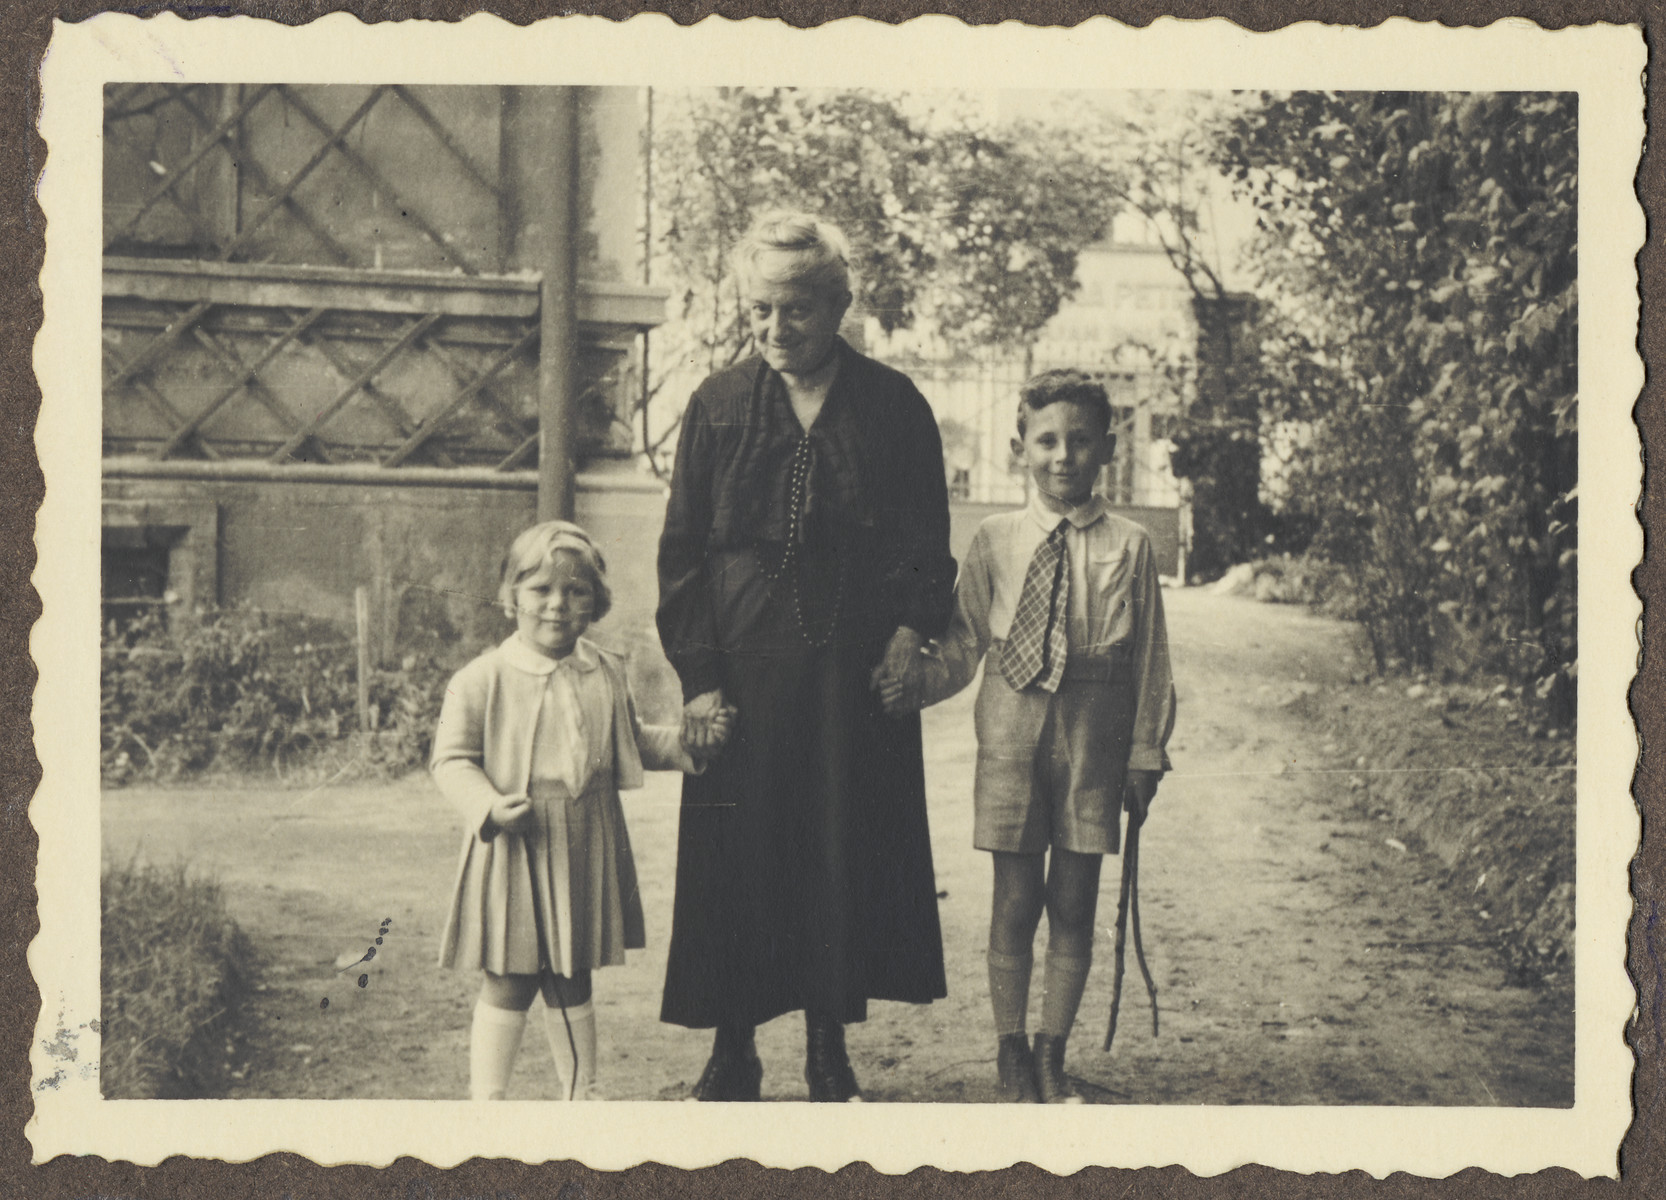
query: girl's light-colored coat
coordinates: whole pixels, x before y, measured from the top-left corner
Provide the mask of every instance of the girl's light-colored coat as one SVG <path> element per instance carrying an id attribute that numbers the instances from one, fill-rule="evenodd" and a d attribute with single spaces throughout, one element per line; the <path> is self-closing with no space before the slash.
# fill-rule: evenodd
<path id="1" fill-rule="evenodd" d="M 596 764 L 579 797 L 546 810 L 535 796 L 538 817 L 532 833 L 516 836 L 497 829 L 489 814 L 502 798 L 530 795 L 536 730 L 556 663 L 512 637 L 459 670 L 448 686 L 435 736 L 431 767 L 436 783 L 461 817 L 465 830 L 455 889 L 440 953 L 441 966 L 480 967 L 496 973 L 529 973 L 545 966 L 562 974 L 622 960 L 622 950 L 642 945 L 640 905 L 618 791 L 642 786 L 644 769 L 695 770 L 673 727 L 644 726 L 638 720 L 621 659 L 582 638 L 564 668 L 586 674 L 600 672 L 606 688 L 585 687 L 580 694 L 606 699 L 586 705 L 585 720 L 607 722 L 612 760 Z M 570 844 L 571 828 L 579 827 L 610 843 L 599 856 L 596 847 Z M 548 962 L 528 964 L 514 947 L 541 944 Z M 574 822 L 568 808 L 581 801 L 590 820 Z M 587 945 L 595 961 L 575 961 L 574 945 Z M 554 926 L 539 931 L 513 927 L 529 923 Z M 588 885 L 574 888 L 575 874 Z"/>

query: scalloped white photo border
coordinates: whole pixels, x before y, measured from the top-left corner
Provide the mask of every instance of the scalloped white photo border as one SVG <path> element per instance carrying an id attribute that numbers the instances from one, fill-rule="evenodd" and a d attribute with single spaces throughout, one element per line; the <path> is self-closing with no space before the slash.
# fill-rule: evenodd
<path id="1" fill-rule="evenodd" d="M 56 28 L 42 71 L 42 132 L 49 149 L 38 193 L 48 221 L 44 323 L 34 358 L 43 396 L 36 437 L 47 488 L 38 523 L 35 730 L 44 775 L 30 812 L 39 836 L 39 931 L 28 957 L 43 999 L 32 1056 L 34 1115 L 27 1128 L 36 1161 L 81 1154 L 154 1165 L 171 1154 L 242 1161 L 283 1149 L 323 1163 L 385 1164 L 404 1154 L 444 1167 L 476 1156 L 578 1161 L 605 1170 L 651 1161 L 691 1168 L 738 1158 L 784 1167 L 988 1170 L 1027 1160 L 1060 1175 L 1088 1166 L 1181 1165 L 1206 1176 L 1252 1162 L 1289 1170 L 1444 1176 L 1470 1166 L 1510 1175 L 1559 1165 L 1589 1176 L 1618 1174 L 1618 1146 L 1630 1120 L 1631 1053 L 1622 1036 L 1636 997 L 1624 967 L 1629 865 L 1641 829 L 1630 791 L 1637 746 L 1625 696 L 1637 665 L 1640 605 L 1628 579 L 1643 550 L 1634 512 L 1641 486 L 1641 446 L 1631 417 L 1644 377 L 1635 345 L 1639 308 L 1635 260 L 1646 230 L 1632 182 L 1642 148 L 1644 40 L 1636 27 L 1587 27 L 1548 32 L 1520 19 L 1469 30 L 1395 20 L 1368 30 L 1308 23 L 1256 34 L 1227 22 L 1162 20 L 1138 30 L 1098 17 L 1068 30 L 923 17 L 896 27 L 853 17 L 807 31 L 770 21 L 556 18 L 523 29 L 494 18 L 368 25 L 339 14 L 296 29 L 248 18 L 185 20 L 104 15 Z M 1263 89 L 1570 90 L 1580 93 L 1580 667 L 1578 757 L 1575 1105 L 1569 1109 L 1365 1107 L 1088 1106 L 1045 1110 L 993 1105 L 717 1106 L 655 1102 L 565 1106 L 556 1121 L 543 1105 L 375 1101 L 104 1101 L 95 1071 L 69 1069 L 47 1049 L 71 1038 L 81 1067 L 98 1060 L 100 863 L 88 831 L 99 829 L 98 722 L 101 122 L 103 84 L 127 80 L 817 86 Z"/>

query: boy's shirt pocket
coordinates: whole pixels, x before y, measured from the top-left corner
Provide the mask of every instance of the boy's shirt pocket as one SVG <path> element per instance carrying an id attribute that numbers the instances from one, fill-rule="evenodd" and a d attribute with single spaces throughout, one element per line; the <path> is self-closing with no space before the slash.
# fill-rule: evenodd
<path id="1" fill-rule="evenodd" d="M 1091 547 L 1088 553 L 1090 568 L 1095 574 L 1096 580 L 1103 582 L 1120 578 L 1126 574 L 1131 558 L 1129 550 L 1125 545 L 1120 547 Z"/>
<path id="2" fill-rule="evenodd" d="M 1130 632 L 1133 618 L 1131 600 L 1131 571 L 1133 558 L 1127 546 L 1093 548 L 1087 556 L 1087 580 L 1094 608 L 1097 641 L 1103 644 L 1119 641 Z"/>

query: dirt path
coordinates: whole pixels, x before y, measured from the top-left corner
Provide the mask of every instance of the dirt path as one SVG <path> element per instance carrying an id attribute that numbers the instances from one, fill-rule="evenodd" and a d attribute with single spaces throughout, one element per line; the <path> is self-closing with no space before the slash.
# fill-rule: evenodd
<path id="1" fill-rule="evenodd" d="M 1118 859 L 1107 863 L 1099 924 L 1105 929 L 1068 1065 L 1093 1100 L 1114 1103 L 1561 1105 L 1572 1103 L 1572 1017 L 1568 991 L 1505 988 L 1503 969 L 1477 930 L 1433 884 L 1439 864 L 1389 844 L 1390 831 L 1354 805 L 1342 764 L 1283 705 L 1298 689 L 1345 696 L 1351 644 L 1347 628 L 1294 610 L 1191 590 L 1166 594 L 1181 703 L 1172 774 L 1164 784 L 1142 842 L 1142 906 L 1150 964 L 1160 989 L 1162 1036 L 1152 1039 L 1144 991 L 1131 958 L 1114 1053 L 1099 1052 L 1108 1008 Z M 456 847 L 449 811 L 423 776 L 395 784 L 304 792 L 259 788 L 113 791 L 104 797 L 105 854 L 188 860 L 223 880 L 234 913 L 268 958 L 259 1025 L 236 1096 L 449 1098 L 466 1094 L 466 1039 L 475 982 L 431 967 Z M 927 714 L 928 778 L 950 997 L 926 1008 L 880 1003 L 850 1038 L 855 1070 L 872 1101 L 991 1101 L 993 1057 L 983 964 L 990 890 L 987 856 L 970 849 L 971 692 Z M 651 947 L 596 978 L 606 1091 L 620 1099 L 680 1098 L 703 1065 L 707 1038 L 657 1022 L 674 866 L 677 780 L 662 774 L 625 800 L 642 876 Z M 800 1022 L 786 1017 L 759 1031 L 766 1099 L 802 1100 Z M 553 1068 L 540 1031 L 531 1029 L 511 1089 L 516 1098 L 555 1098 Z M 337 956 L 360 956 L 389 916 L 393 925 L 373 961 L 337 970 Z"/>

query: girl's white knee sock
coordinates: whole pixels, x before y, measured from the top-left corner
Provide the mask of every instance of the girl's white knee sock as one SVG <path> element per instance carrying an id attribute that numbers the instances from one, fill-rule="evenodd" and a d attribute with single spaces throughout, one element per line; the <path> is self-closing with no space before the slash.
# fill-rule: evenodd
<path id="1" fill-rule="evenodd" d="M 505 1098 L 507 1086 L 522 1037 L 526 1020 L 526 1012 L 497 1008 L 481 1000 L 475 1005 L 470 1044 L 470 1095 L 473 1100 L 500 1100 Z"/>
<path id="2" fill-rule="evenodd" d="M 562 1087 L 562 1098 L 580 1101 L 598 1099 L 596 1088 L 597 1037 L 593 1000 L 565 1008 L 546 1005 L 544 1014 L 545 1024 Z"/>

